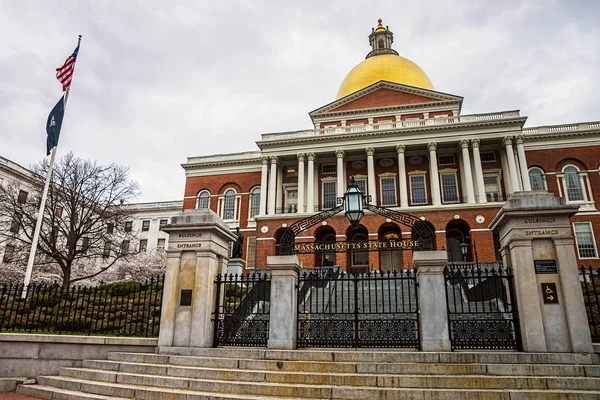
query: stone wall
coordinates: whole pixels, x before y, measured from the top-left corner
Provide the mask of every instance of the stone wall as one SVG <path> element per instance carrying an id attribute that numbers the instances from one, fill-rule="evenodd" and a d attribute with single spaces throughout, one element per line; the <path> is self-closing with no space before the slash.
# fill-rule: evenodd
<path id="1" fill-rule="evenodd" d="M 39 334 L 23 334 L 1 333 L 0 338 L 0 377 L 29 377 L 34 378 L 41 375 L 57 375 L 61 366 L 81 366 L 82 361 L 88 359 L 106 359 L 107 353 L 116 351 L 154 353 L 157 345 L 157 338 L 136 338 L 85 336 L 47 335 Z"/>

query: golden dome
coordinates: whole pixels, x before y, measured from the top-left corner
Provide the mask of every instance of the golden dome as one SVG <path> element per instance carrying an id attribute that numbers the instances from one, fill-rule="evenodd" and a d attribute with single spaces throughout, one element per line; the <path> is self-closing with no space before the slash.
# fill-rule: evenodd
<path id="1" fill-rule="evenodd" d="M 380 81 L 386 81 L 431 90 L 433 90 L 433 86 L 430 80 L 420 67 L 411 61 L 403 57 L 393 54 L 380 54 L 369 57 L 360 63 L 350 71 L 343 81 L 337 93 L 337 99 L 344 97 Z"/>

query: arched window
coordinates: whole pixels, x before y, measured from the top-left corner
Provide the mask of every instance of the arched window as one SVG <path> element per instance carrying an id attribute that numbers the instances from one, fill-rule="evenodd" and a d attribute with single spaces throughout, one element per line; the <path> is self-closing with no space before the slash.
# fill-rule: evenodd
<path id="1" fill-rule="evenodd" d="M 233 220 L 235 217 L 235 197 L 236 193 L 234 189 L 227 189 L 224 195 L 223 210 L 223 220 Z"/>
<path id="2" fill-rule="evenodd" d="M 206 190 L 204 190 L 199 193 L 197 200 L 197 209 L 208 209 L 209 207 L 210 193 Z"/>
<path id="3" fill-rule="evenodd" d="M 568 201 L 584 201 L 584 196 L 578 169 L 574 166 L 570 165 L 563 168 L 566 196 Z"/>
<path id="4" fill-rule="evenodd" d="M 379 39 L 378 44 L 378 48 L 384 48 L 384 41 L 383 39 Z"/>
<path id="5" fill-rule="evenodd" d="M 534 167 L 529 169 L 529 175 L 530 185 L 532 190 L 546 190 L 547 188 L 546 187 L 544 173 L 540 168 Z"/>
<path id="6" fill-rule="evenodd" d="M 255 188 L 251 190 L 250 197 L 250 218 L 252 218 L 260 213 L 260 197 L 261 191 L 260 187 L 255 187 Z"/>

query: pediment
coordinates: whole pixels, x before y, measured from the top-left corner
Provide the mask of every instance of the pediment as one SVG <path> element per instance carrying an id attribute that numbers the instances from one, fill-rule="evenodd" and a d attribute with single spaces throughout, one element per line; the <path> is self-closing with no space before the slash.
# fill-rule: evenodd
<path id="1" fill-rule="evenodd" d="M 309 114 L 312 118 L 325 114 L 360 110 L 377 109 L 404 106 L 433 103 L 437 104 L 442 103 L 462 103 L 462 97 L 448 94 L 384 81 L 381 81 L 366 88 L 337 100 L 331 103 L 313 111 Z"/>

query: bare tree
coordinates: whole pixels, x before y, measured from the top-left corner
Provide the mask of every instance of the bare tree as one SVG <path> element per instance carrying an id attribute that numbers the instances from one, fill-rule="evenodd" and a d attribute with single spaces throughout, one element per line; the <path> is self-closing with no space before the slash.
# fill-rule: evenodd
<path id="1" fill-rule="evenodd" d="M 131 209 L 125 206 L 139 194 L 138 184 L 130 179 L 128 169 L 114 164 L 103 166 L 91 161 L 80 159 L 70 153 L 56 161 L 45 207 L 33 274 L 35 278 L 36 271 L 58 269 L 62 275 L 62 286 L 66 288 L 73 283 L 91 279 L 110 269 L 120 260 L 129 257 L 136 246 L 132 232 L 125 228 L 125 222 L 131 221 Z M 9 262 L 25 267 L 31 244 L 42 192 L 48 169 L 48 163 L 44 161 L 33 168 L 29 194 L 14 183 L 0 189 L 0 221 L 4 220 L 8 229 L 0 227 L 0 243 L 8 245 L 12 253 Z"/>

